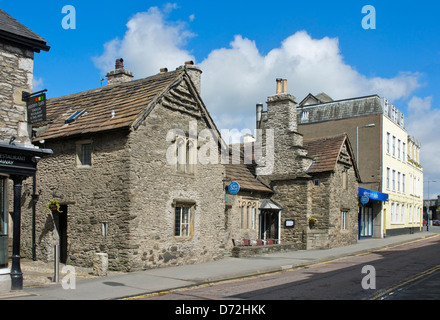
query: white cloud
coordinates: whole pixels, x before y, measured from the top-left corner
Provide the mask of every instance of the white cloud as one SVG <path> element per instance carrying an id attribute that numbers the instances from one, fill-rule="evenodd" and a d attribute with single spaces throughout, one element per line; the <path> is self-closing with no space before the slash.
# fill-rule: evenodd
<path id="1" fill-rule="evenodd" d="M 378 94 L 392 100 L 408 97 L 410 93 L 420 86 L 418 82 L 419 75 L 415 73 L 402 72 L 393 78 L 369 78 L 359 73 L 352 67 L 344 62 L 339 47 L 338 39 L 326 37 L 319 39 L 313 39 L 306 31 L 299 31 L 282 42 L 279 48 L 274 48 L 265 56 L 260 53 L 255 42 L 237 35 L 228 48 L 214 49 L 210 54 L 200 65 L 203 71 L 202 90 L 204 101 L 220 122 L 220 126 L 236 125 L 238 116 L 243 119 L 242 125 L 252 122 L 247 117 L 254 119 L 255 103 L 264 102 L 267 96 L 275 93 L 275 78 L 283 78 L 288 80 L 288 92 L 297 97 L 298 103 L 309 93 L 325 92 L 334 99 L 339 99 L 374 94 Z M 225 112 L 231 118 L 229 124 Z"/>
<path id="2" fill-rule="evenodd" d="M 183 64 L 186 61 L 195 59 L 188 51 L 183 48 L 188 39 L 192 38 L 195 35 L 187 29 L 185 22 L 170 22 L 166 21 L 166 14 L 177 7 L 172 4 L 167 4 L 162 12 L 158 7 L 152 7 L 146 12 L 141 12 L 134 15 L 127 23 L 127 30 L 122 40 L 116 38 L 104 44 L 104 53 L 100 56 L 94 58 L 95 66 L 100 69 L 103 75 L 114 69 L 115 59 L 122 57 L 126 68 L 131 70 L 136 78 L 142 78 L 159 72 L 160 68 L 166 67 L 172 70 Z"/>
<path id="3" fill-rule="evenodd" d="M 261 54 L 255 41 L 236 35 L 228 47 L 213 49 L 205 60 L 198 63 L 202 70 L 202 97 L 217 125 L 220 129 L 247 128 L 253 129 L 255 125 L 255 104 L 261 102 L 265 103 L 266 97 L 275 93 L 275 78 L 283 78 L 288 80 L 288 92 L 296 96 L 299 103 L 309 92 L 316 94 L 324 91 L 333 98 L 338 99 L 374 94 L 385 96 L 391 101 L 403 98 L 408 98 L 419 85 L 419 73 L 400 72 L 394 78 L 368 77 L 360 73 L 353 67 L 345 63 L 339 47 L 339 39 L 333 38 L 313 39 L 306 31 L 299 31 L 285 39 L 278 47 L 271 50 L 265 55 Z M 103 54 L 95 60 L 95 64 L 104 74 L 114 68 L 115 58 L 124 57 L 125 66 L 133 72 L 136 78 L 144 77 L 158 73 L 160 68 L 167 67 L 170 71 L 189 60 L 197 60 L 185 47 L 189 39 L 195 36 L 184 22 L 167 22 L 167 14 L 177 7 L 170 3 L 162 11 L 156 7 L 151 7 L 148 11 L 135 14 L 127 23 L 127 31 L 122 39 L 113 39 L 105 44 Z"/>
<path id="4" fill-rule="evenodd" d="M 431 96 L 423 98 L 415 96 L 408 102 L 408 116 L 405 122 L 408 133 L 416 138 L 422 144 L 421 153 L 421 162 L 424 172 L 424 180 L 436 180 L 436 183 L 430 183 L 430 190 L 429 195 L 431 198 L 440 195 L 440 167 L 438 164 L 438 139 L 439 135 L 437 134 L 440 121 L 440 110 L 432 107 L 433 98 Z M 424 189 L 425 195 L 427 198 L 427 183 L 424 183 Z"/>
<path id="5" fill-rule="evenodd" d="M 34 75 L 32 82 L 33 92 L 36 92 L 42 90 L 44 85 L 44 82 L 42 77 L 35 77 Z"/>

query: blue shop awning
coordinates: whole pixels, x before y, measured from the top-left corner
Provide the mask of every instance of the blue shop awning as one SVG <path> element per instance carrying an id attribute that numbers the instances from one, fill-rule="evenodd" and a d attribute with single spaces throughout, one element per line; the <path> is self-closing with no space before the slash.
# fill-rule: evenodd
<path id="1" fill-rule="evenodd" d="M 370 199 L 380 201 L 388 201 L 388 194 L 383 193 L 366 189 L 362 188 L 358 188 L 358 196 L 361 197 L 367 197 Z"/>

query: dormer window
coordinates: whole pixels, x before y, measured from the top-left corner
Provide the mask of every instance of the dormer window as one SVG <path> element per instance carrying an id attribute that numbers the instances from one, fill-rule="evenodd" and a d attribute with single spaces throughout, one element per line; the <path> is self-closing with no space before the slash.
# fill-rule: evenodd
<path id="1" fill-rule="evenodd" d="M 305 121 L 309 119 L 309 111 L 302 111 L 301 116 L 301 121 Z"/>

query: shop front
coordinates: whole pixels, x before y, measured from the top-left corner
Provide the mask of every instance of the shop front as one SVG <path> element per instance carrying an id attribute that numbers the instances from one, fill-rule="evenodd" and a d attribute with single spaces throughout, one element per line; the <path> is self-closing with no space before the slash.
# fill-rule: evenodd
<path id="1" fill-rule="evenodd" d="M 384 201 L 388 201 L 388 194 L 378 192 L 362 188 L 358 188 L 359 204 L 359 214 L 358 218 L 359 234 L 358 239 L 373 238 L 382 238 L 382 221 L 383 207 L 382 205 Z"/>
<path id="2" fill-rule="evenodd" d="M 20 236 L 21 214 L 21 204 L 22 182 L 29 177 L 35 176 L 38 161 L 43 157 L 52 154 L 52 150 L 44 149 L 38 149 L 31 146 L 19 146 L 12 143 L 0 142 L 0 291 L 21 290 L 23 286 L 23 277 L 20 266 Z M 12 215 L 13 229 L 12 262 L 10 270 L 8 267 L 8 242 L 9 238 L 8 229 L 9 196 L 12 195 L 12 202 L 13 210 Z M 12 180 L 12 190 L 8 190 L 9 185 L 8 180 Z"/>

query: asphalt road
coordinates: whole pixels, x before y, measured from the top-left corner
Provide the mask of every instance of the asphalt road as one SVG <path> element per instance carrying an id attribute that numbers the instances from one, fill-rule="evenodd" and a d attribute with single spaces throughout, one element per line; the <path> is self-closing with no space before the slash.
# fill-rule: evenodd
<path id="1" fill-rule="evenodd" d="M 402 245 L 367 253 L 337 259 L 297 269 L 235 280 L 227 281 L 157 294 L 142 297 L 142 300 L 308 300 L 412 300 L 420 299 L 427 300 L 440 300 L 440 237 L 434 237 L 415 241 Z"/>

